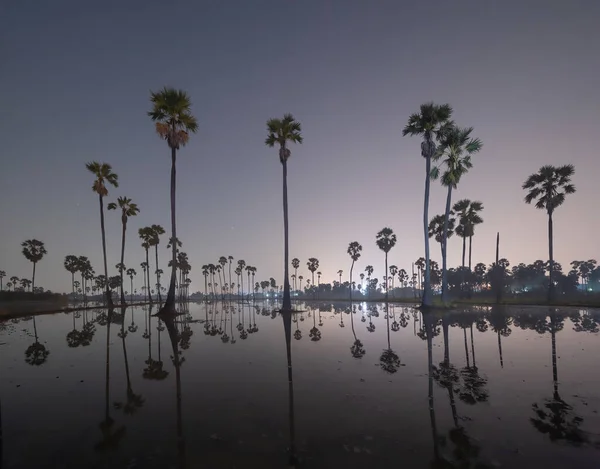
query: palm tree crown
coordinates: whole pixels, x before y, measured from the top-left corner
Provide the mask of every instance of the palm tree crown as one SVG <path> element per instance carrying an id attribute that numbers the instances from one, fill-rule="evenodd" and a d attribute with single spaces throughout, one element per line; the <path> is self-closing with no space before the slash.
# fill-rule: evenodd
<path id="1" fill-rule="evenodd" d="M 152 92 L 151 97 L 152 109 L 148 112 L 148 116 L 156 123 L 156 131 L 160 137 L 166 141 L 171 149 L 178 149 L 189 141 L 189 133 L 197 133 L 198 125 L 196 118 L 191 113 L 191 100 L 185 91 L 175 89 L 171 87 L 165 87 L 157 92 Z"/>
<path id="2" fill-rule="evenodd" d="M 391 249 L 396 244 L 397 238 L 395 234 L 393 233 L 392 229 L 386 227 L 376 234 L 376 243 L 379 248 L 387 254 Z"/>
<path id="3" fill-rule="evenodd" d="M 272 118 L 267 121 L 267 126 L 268 134 L 265 143 L 268 147 L 273 147 L 278 143 L 280 147 L 279 155 L 281 164 L 283 163 L 291 156 L 291 152 L 287 147 L 287 141 L 301 144 L 303 140 L 301 133 L 301 123 L 295 120 L 292 114 L 288 113 L 282 119 L 278 118 Z"/>
<path id="4" fill-rule="evenodd" d="M 362 245 L 355 241 L 349 244 L 347 251 L 353 261 L 357 261 L 360 257 L 362 249 Z"/>
<path id="5" fill-rule="evenodd" d="M 93 161 L 95 162 L 86 163 L 86 167 L 90 172 L 94 174 L 95 178 L 92 188 L 94 192 L 98 193 L 102 197 L 109 195 L 106 185 L 106 182 L 114 187 L 118 187 L 118 175 L 112 172 L 112 166 L 107 163 L 100 163 Z"/>
<path id="6" fill-rule="evenodd" d="M 433 144 L 432 138 L 444 133 L 445 126 L 450 119 L 452 114 L 452 109 L 449 104 L 437 105 L 431 102 L 420 105 L 420 112 L 410 115 L 407 123 L 402 132 L 402 136 L 424 136 L 424 142 L 431 142 L 430 145 Z M 432 151 L 428 145 L 422 145 L 422 157 L 431 156 L 435 150 L 435 145 Z M 427 153 L 429 149 L 432 153 Z"/>
<path id="7" fill-rule="evenodd" d="M 574 166 L 570 164 L 558 167 L 548 165 L 542 166 L 538 172 L 529 176 L 522 186 L 522 188 L 529 191 L 525 197 L 525 202 L 529 204 L 536 200 L 535 208 L 545 210 L 550 216 L 558 206 L 562 205 L 567 194 L 572 194 L 576 191 L 575 187 L 571 182 L 571 178 L 575 171 Z"/>
<path id="8" fill-rule="evenodd" d="M 30 262 L 35 263 L 39 262 L 47 252 L 45 248 L 44 243 L 36 239 L 30 239 L 30 240 L 23 241 L 21 245 L 23 249 L 22 252 L 23 254 Z"/>
<path id="9" fill-rule="evenodd" d="M 122 214 L 122 219 L 124 224 L 126 223 L 128 218 L 132 216 L 136 216 L 140 211 L 136 203 L 132 203 L 132 199 L 125 197 L 118 197 L 117 202 L 112 202 L 107 205 L 108 210 L 115 210 L 120 207 Z"/>
<path id="10" fill-rule="evenodd" d="M 442 175 L 442 184 L 447 187 L 450 186 L 455 189 L 461 178 L 472 167 L 471 156 L 480 151 L 483 145 L 480 139 L 470 137 L 474 128 L 459 128 L 451 124 L 443 133 L 440 139 L 440 146 L 433 156 L 434 160 L 444 159 L 445 169 Z M 432 172 L 434 177 L 436 177 L 439 169 L 435 168 Z"/>

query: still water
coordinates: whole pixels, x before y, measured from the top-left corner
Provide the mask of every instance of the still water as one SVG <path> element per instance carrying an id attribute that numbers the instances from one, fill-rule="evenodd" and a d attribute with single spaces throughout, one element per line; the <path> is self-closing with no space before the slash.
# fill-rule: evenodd
<path id="1" fill-rule="evenodd" d="M 299 311 L 290 318 L 279 315 L 273 303 L 241 304 L 192 304 L 172 323 L 158 321 L 147 308 L 89 311 L 0 322 L 0 397 L 2 434 L 2 468 L 246 468 L 287 467 L 294 455 L 297 467 L 442 468 L 600 468 L 600 365 L 599 310 L 537 307 L 472 308 L 435 316 L 424 316 L 410 307 L 377 305 L 357 304 L 297 304 Z M 288 357 L 294 379 L 289 382 Z"/>

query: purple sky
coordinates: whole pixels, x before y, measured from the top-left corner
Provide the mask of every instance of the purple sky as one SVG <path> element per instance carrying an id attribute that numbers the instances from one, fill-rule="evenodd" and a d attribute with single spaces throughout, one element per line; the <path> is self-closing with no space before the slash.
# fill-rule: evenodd
<path id="1" fill-rule="evenodd" d="M 150 91 L 168 84 L 189 92 L 200 128 L 178 157 L 178 233 L 192 264 L 193 290 L 204 288 L 200 266 L 229 254 L 259 268 L 256 279 L 282 278 L 283 232 L 281 201 L 281 169 L 276 150 L 264 147 L 265 121 L 291 111 L 303 125 L 304 145 L 293 147 L 289 168 L 290 256 L 300 258 L 305 278 L 307 257 L 319 258 L 324 281 L 333 281 L 339 268 L 349 272 L 348 242 L 357 240 L 365 247 L 356 271 L 371 263 L 381 279 L 384 257 L 375 245 L 375 233 L 387 225 L 399 236 L 389 262 L 410 271 L 411 262 L 423 255 L 422 215 L 424 170 L 418 139 L 400 136 L 407 117 L 426 101 L 452 104 L 457 124 L 472 127 L 485 144 L 453 197 L 483 201 L 485 221 L 474 237 L 474 262 L 492 262 L 496 232 L 501 232 L 501 254 L 514 264 L 548 258 L 545 213 L 523 203 L 522 182 L 542 165 L 574 163 L 577 191 L 555 215 L 555 258 L 566 266 L 571 260 L 598 257 L 598 189 L 597 132 L 600 117 L 599 1 L 589 0 L 412 2 L 347 0 L 284 1 L 280 0 L 173 2 L 177 6 L 157 1 L 4 1 L 0 7 L 0 85 L 2 158 L 0 216 L 0 268 L 10 276 L 29 276 L 31 266 L 20 253 L 20 242 L 31 237 L 45 241 L 49 253 L 38 266 L 38 284 L 53 290 L 70 289 L 70 276 L 61 265 L 66 254 L 87 255 L 101 274 L 101 246 L 97 197 L 91 191 L 92 178 L 83 165 L 92 160 L 111 162 L 120 179 L 120 188 L 110 191 L 109 201 L 123 194 L 138 202 L 142 213 L 130 222 L 125 263 L 137 269 L 144 256 L 136 229 L 154 223 L 169 227 L 169 150 L 157 136 L 147 115 Z M 109 269 L 119 261 L 120 216 L 107 213 Z M 444 211 L 445 190 L 433 183 L 430 215 Z M 460 239 L 450 239 L 449 266 L 460 262 Z M 439 244 L 432 242 L 432 259 L 440 260 Z M 166 271 L 167 249 L 160 249 Z"/>

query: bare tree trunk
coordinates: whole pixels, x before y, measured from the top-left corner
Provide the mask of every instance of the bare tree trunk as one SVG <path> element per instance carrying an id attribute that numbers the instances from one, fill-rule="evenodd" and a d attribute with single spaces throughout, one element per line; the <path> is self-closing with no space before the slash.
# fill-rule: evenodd
<path id="1" fill-rule="evenodd" d="M 442 302 L 447 304 L 448 298 L 448 289 L 447 266 L 447 250 L 448 228 L 450 213 L 451 205 L 451 201 L 452 185 L 449 185 L 447 195 L 443 233 L 442 244 L 442 253 L 443 257 L 442 262 L 443 263 L 442 270 Z"/>
<path id="2" fill-rule="evenodd" d="M 100 210 L 101 220 L 102 242 L 103 250 L 103 257 L 104 269 L 106 285 L 105 284 L 106 291 L 105 291 L 108 307 L 112 309 L 113 305 L 111 294 L 109 287 L 109 281 L 107 265 L 106 245 L 105 234 L 105 228 L 103 206 L 103 196 L 99 195 Z"/>
<path id="3" fill-rule="evenodd" d="M 549 252 L 549 280 L 548 301 L 550 302 L 554 300 L 554 293 L 553 272 L 554 268 L 553 249 L 553 225 L 552 212 L 548 212 L 548 230 Z"/>

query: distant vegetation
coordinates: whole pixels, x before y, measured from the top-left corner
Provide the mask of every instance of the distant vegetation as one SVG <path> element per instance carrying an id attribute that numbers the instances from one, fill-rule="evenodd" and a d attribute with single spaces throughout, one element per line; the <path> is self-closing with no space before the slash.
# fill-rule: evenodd
<path id="1" fill-rule="evenodd" d="M 310 279 L 299 272 L 302 263 L 296 258 L 289 261 L 287 173 L 291 143 L 303 143 L 301 124 L 290 114 L 267 120 L 267 147 L 276 147 L 283 172 L 284 273 L 281 285 L 272 277 L 256 281 L 257 269 L 241 258 L 233 268 L 233 256 L 220 256 L 217 262 L 202 265 L 201 272 L 204 278 L 204 291 L 195 293 L 192 298 L 228 299 L 282 297 L 283 310 L 290 310 L 292 298 L 370 299 L 401 298 L 419 300 L 424 308 L 433 306 L 433 293 L 439 293 L 443 306 L 453 301 L 492 297 L 499 303 L 516 296 L 558 301 L 576 297 L 584 302 L 592 293 L 600 291 L 600 271 L 594 259 L 571 262 L 572 270 L 566 271 L 553 258 L 553 214 L 576 189 L 571 180 L 576 170 L 571 164 L 558 167 L 546 165 L 526 179 L 522 186 L 526 192 L 525 201 L 548 214 L 548 260 L 539 260 L 529 265 L 519 264 L 509 269 L 510 263 L 498 255 L 492 265 L 472 264 L 472 243 L 476 227 L 482 223 L 483 202 L 462 199 L 452 204 L 452 194 L 473 164 L 473 157 L 483 149 L 483 143 L 472 135 L 473 127 L 460 127 L 452 120 L 453 108 L 448 104 L 439 105 L 430 102 L 422 105 L 418 112 L 409 116 L 401 135 L 421 137 L 421 155 L 425 160 L 425 180 L 423 222 L 424 254 L 406 269 L 387 263 L 397 239 L 391 228 L 385 228 L 377 234 L 377 246 L 385 253 L 385 270 L 381 279 L 372 277 L 374 267 L 366 265 L 358 283 L 352 276 L 362 249 L 360 241 L 353 241 L 347 251 L 351 258 L 348 281 L 344 280 L 344 268 L 337 270 L 338 279 L 321 283 L 320 261 L 314 257 L 307 260 Z M 118 177 L 109 163 L 90 162 L 85 166 L 94 176 L 92 188 L 99 200 L 103 258 L 103 274 L 97 276 L 87 257 L 70 254 L 65 257 L 64 267 L 71 275 L 71 298 L 87 301 L 90 296 L 103 293 L 106 304 L 112 306 L 115 295 L 123 306 L 128 301 L 158 301 L 162 313 L 175 313 L 175 302 L 189 299 L 191 264 L 176 233 L 176 154 L 199 128 L 191 109 L 191 100 L 184 91 L 166 87 L 150 94 L 151 109 L 148 113 L 160 138 L 167 142 L 171 158 L 170 186 L 171 232 L 167 246 L 170 252 L 168 291 L 162 283 L 163 270 L 159 266 L 159 243 L 166 230 L 157 224 L 137 229 L 146 258 L 140 265 L 144 283 L 139 292 L 133 283 L 137 273 L 126 260 L 125 241 L 129 219 L 137 215 L 141 209 L 129 198 L 121 195 L 107 205 L 109 211 L 116 210 L 121 216 L 121 239 L 120 262 L 116 265 L 117 275 L 110 275 L 107 261 L 104 201 L 109 195 L 108 187 L 119 188 Z M 46 253 L 44 243 L 34 238 L 22 243 L 24 256 L 32 263 L 32 280 L 13 277 L 4 285 L 5 272 L 0 270 L 0 290 L 40 293 L 35 286 L 35 269 Z M 438 179 L 447 192 L 443 214 L 429 216 L 430 181 Z M 455 234 L 462 239 L 462 262 L 458 268 L 447 267 L 448 239 Z M 431 258 L 429 242 L 431 237 L 440 245 L 442 264 L 441 269 Z M 152 246 L 155 251 L 152 262 L 150 254 Z"/>

